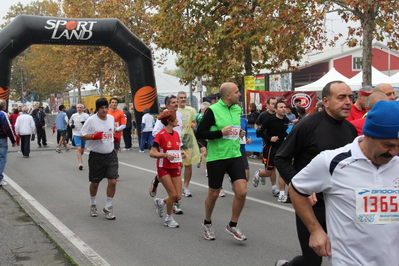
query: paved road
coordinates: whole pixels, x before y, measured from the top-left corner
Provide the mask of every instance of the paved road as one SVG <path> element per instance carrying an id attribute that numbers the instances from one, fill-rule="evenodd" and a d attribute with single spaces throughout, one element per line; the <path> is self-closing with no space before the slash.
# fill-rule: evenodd
<path id="1" fill-rule="evenodd" d="M 225 180 L 226 197 L 218 199 L 213 218 L 216 241 L 207 241 L 203 238 L 201 224 L 204 217 L 204 201 L 207 191 L 207 180 L 202 169 L 193 168 L 193 176 L 190 188 L 193 198 L 183 198 L 182 205 L 184 215 L 174 216 L 181 228 L 168 228 L 163 225 L 163 220 L 156 216 L 152 199 L 148 193 L 149 184 L 155 173 L 155 159 L 150 158 L 148 152 L 139 154 L 137 146 L 131 151 L 124 151 L 119 154 L 120 167 L 119 171 L 120 177 L 114 202 L 116 220 L 110 221 L 101 216 L 93 218 L 89 216 L 89 205 L 87 155 L 84 156 L 84 170 L 79 172 L 75 150 L 59 154 L 55 152 L 55 136 L 49 135 L 50 148 L 39 148 L 32 142 L 32 150 L 30 158 L 24 159 L 16 146 L 9 149 L 8 162 L 5 172 L 10 185 L 8 189 L 32 218 L 45 229 L 78 265 L 240 265 L 273 265 L 277 259 L 288 258 L 299 255 L 300 250 L 296 235 L 293 209 L 290 204 L 278 203 L 276 198 L 271 195 L 270 180 L 266 185 L 255 188 L 249 182 L 247 202 L 239 222 L 240 229 L 249 237 L 247 241 L 241 243 L 223 231 L 229 220 L 233 196 L 229 182 Z M 105 204 L 106 198 L 105 191 L 106 185 L 104 181 L 100 186 L 97 200 L 99 208 Z M 251 161 L 250 166 L 251 174 L 261 166 L 258 161 Z M 157 196 L 166 197 L 165 191 L 161 186 Z"/>

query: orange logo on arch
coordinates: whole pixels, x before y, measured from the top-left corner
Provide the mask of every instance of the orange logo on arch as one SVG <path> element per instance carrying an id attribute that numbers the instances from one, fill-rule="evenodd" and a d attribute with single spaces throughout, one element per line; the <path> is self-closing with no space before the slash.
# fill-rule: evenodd
<path id="1" fill-rule="evenodd" d="M 157 96 L 155 88 L 153 88 L 150 86 L 144 86 L 137 91 L 134 97 L 134 108 L 139 112 L 143 112 L 145 108 L 151 108 Z"/>
<path id="2" fill-rule="evenodd" d="M 68 21 L 66 25 L 66 29 L 69 30 L 74 30 L 77 26 L 78 25 L 78 21 Z"/>
<path id="3" fill-rule="evenodd" d="M 8 86 L 7 85 L 6 89 L 5 89 L 1 87 L 0 88 L 0 99 L 9 100 L 9 93 L 10 91 Z"/>

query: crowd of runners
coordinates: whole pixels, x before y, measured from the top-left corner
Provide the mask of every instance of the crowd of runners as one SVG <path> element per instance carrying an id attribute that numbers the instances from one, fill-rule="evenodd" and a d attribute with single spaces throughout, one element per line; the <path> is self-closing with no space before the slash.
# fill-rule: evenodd
<path id="1" fill-rule="evenodd" d="M 296 227 L 302 254 L 289 261 L 284 259 L 278 260 L 275 265 L 322 265 L 322 256 L 327 256 L 331 265 L 385 265 L 396 264 L 399 260 L 399 242 L 395 239 L 399 233 L 399 157 L 399 102 L 395 101 L 395 91 L 389 84 L 380 84 L 373 88 L 366 86 L 359 90 L 357 100 L 353 102 L 353 93 L 349 86 L 341 81 L 332 81 L 323 88 L 321 100 L 313 114 L 307 115 L 298 100 L 292 108 L 279 99 L 272 97 L 266 101 L 267 110 L 259 114 L 251 103 L 251 113 L 248 118 L 242 117 L 243 112 L 240 106 L 241 94 L 237 85 L 230 82 L 222 84 L 219 91 L 220 98 L 210 103 L 203 103 L 199 112 L 187 104 L 187 95 L 183 91 L 165 98 L 165 108 L 154 121 L 148 109 L 144 110 L 143 123 L 139 126 L 143 140 L 139 151 L 144 153 L 146 147 L 150 149 L 149 156 L 156 159 L 155 164 L 157 175 L 151 180 L 150 195 L 153 199 L 157 216 L 163 218 L 165 227 L 176 228 L 180 226 L 173 216 L 183 214 L 181 203 L 182 197 L 193 197 L 189 188 L 193 166 L 203 167 L 208 180 L 208 193 L 205 199 L 205 210 L 202 225 L 203 235 L 206 240 L 215 240 L 217 234 L 212 227 L 212 214 L 218 198 L 224 196 L 222 184 L 225 177 L 229 178 L 234 194 L 231 215 L 226 224 L 225 231 L 239 241 L 246 241 L 247 237 L 238 226 L 240 216 L 245 204 L 248 180 L 255 187 L 270 177 L 272 194 L 282 203 L 292 203 L 296 213 Z M 85 148 L 89 151 L 88 163 L 90 187 L 90 216 L 98 216 L 96 196 L 100 181 L 107 179 L 107 201 L 102 211 L 109 220 L 115 219 L 113 204 L 118 176 L 118 154 L 122 133 L 127 123 L 125 114 L 117 108 L 118 100 L 101 98 L 96 101 L 96 113 L 91 116 L 83 113 L 84 105 L 77 105 L 77 112 L 68 119 L 63 107 L 57 120 L 62 127 L 57 152 L 65 142 L 65 132 L 70 125 L 77 150 L 79 169 L 83 169 L 82 156 Z M 247 135 L 248 127 L 255 127 L 258 136 L 263 139 L 263 150 L 261 154 L 251 154 L 252 159 L 260 155 L 265 169 L 258 169 L 250 179 L 248 156 L 244 146 L 252 142 Z M 13 132 L 7 117 L 2 111 L 0 119 L 7 132 Z M 156 198 L 160 182 L 168 195 L 163 198 Z M 30 128 L 29 132 L 34 130 L 34 124 L 29 118 Z M 16 145 L 16 138 L 11 137 L 12 144 Z M 7 134 L 0 135 L 1 139 L 7 138 Z M 4 103 L 0 102 L 0 107 L 4 108 Z"/>

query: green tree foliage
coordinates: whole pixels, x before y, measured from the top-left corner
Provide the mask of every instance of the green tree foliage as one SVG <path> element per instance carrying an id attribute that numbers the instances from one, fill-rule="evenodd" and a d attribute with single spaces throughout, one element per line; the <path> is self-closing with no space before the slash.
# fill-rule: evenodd
<path id="1" fill-rule="evenodd" d="M 327 42 L 324 29 L 325 15 L 329 12 L 337 12 L 346 21 L 360 21 L 360 28 L 349 28 L 349 37 L 346 41 L 347 45 L 351 47 L 358 45 L 363 45 L 363 74 L 364 84 L 371 84 L 371 45 L 374 38 L 379 41 L 383 40 L 388 33 L 391 38 L 388 44 L 391 49 L 398 49 L 398 19 L 399 1 L 351 0 L 336 0 L 332 1 L 320 0 L 313 1 L 275 0 L 266 1 L 260 0 L 237 1 L 231 0 L 209 0 L 163 1 L 149 0 L 156 10 L 154 18 L 157 31 L 157 35 L 155 41 L 158 46 L 169 49 L 180 55 L 177 65 L 182 67 L 189 73 L 184 78 L 186 82 L 190 82 L 196 75 L 204 75 L 212 78 L 212 83 L 216 85 L 233 77 L 240 81 L 242 75 L 257 73 L 262 69 L 279 70 L 286 70 L 295 69 L 295 62 L 299 61 L 302 55 L 312 50 L 322 50 L 325 45 L 333 46 L 342 33 Z"/>
<path id="2" fill-rule="evenodd" d="M 180 55 L 177 65 L 185 69 L 188 74 L 184 78 L 186 82 L 190 82 L 196 75 L 209 76 L 214 86 L 233 77 L 240 83 L 242 75 L 250 75 L 266 68 L 271 70 L 284 69 L 288 70 L 296 67 L 292 62 L 299 61 L 302 55 L 312 49 L 322 49 L 323 34 L 314 34 L 314 32 L 322 32 L 322 22 L 323 14 L 320 12 L 310 17 L 310 9 L 316 9 L 312 1 L 254 0 L 250 1 L 216 0 L 205 1 L 199 0 L 175 1 L 150 1 L 156 10 L 154 21 L 157 32 L 155 42 L 159 47 L 169 49 Z"/>

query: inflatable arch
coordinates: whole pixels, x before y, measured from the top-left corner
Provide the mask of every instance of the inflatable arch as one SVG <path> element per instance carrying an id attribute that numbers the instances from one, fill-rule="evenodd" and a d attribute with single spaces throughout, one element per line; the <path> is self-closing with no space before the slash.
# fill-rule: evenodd
<path id="1" fill-rule="evenodd" d="M 83 19 L 47 17 L 26 15 L 20 15 L 0 31 L 0 98 L 8 101 L 10 88 L 10 77 L 12 64 L 12 60 L 31 45 L 36 44 L 62 45 L 107 46 L 123 59 L 126 63 L 134 106 L 134 111 L 137 124 L 140 126 L 144 108 L 150 108 L 151 113 L 158 113 L 159 111 L 151 50 L 124 25 L 117 19 Z"/>

